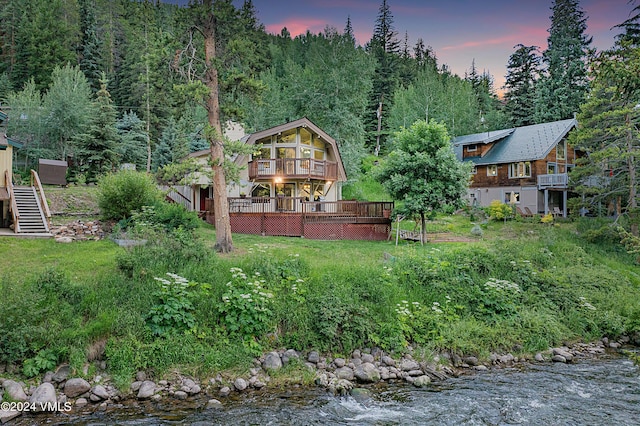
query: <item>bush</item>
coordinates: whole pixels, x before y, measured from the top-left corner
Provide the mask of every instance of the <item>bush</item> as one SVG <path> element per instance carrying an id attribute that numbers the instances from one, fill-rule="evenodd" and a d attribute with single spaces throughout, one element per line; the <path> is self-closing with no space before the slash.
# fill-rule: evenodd
<path id="1" fill-rule="evenodd" d="M 98 204 L 102 217 L 106 220 L 114 220 L 118 221 L 130 217 L 133 212 L 141 210 L 143 206 L 149 206 L 154 204 L 161 199 L 161 192 L 157 187 L 151 175 L 141 172 L 126 170 L 115 173 L 111 173 L 102 177 L 98 183 Z"/>
<path id="2" fill-rule="evenodd" d="M 492 200 L 488 209 L 489 217 L 495 220 L 506 220 L 512 218 L 514 215 L 512 206 L 501 202 L 498 200 Z"/>

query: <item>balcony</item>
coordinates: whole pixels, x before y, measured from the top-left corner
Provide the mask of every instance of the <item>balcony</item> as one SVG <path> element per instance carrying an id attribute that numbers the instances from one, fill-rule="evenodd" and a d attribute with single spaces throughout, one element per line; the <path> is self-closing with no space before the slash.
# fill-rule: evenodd
<path id="1" fill-rule="evenodd" d="M 539 190 L 550 189 L 566 189 L 568 186 L 568 174 L 564 173 L 559 174 L 553 174 L 537 175 L 537 184 Z"/>
<path id="2" fill-rule="evenodd" d="M 298 158 L 290 158 L 285 159 L 257 159 L 248 163 L 248 169 L 249 179 L 269 179 L 277 177 L 297 179 L 312 179 L 334 181 L 338 179 L 338 170 L 337 163 L 322 160 L 318 160 L 307 158 L 302 159 Z"/>

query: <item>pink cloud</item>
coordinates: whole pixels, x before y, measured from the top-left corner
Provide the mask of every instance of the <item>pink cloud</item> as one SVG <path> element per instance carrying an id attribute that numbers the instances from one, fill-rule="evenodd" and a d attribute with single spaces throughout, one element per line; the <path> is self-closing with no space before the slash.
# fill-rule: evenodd
<path id="1" fill-rule="evenodd" d="M 484 39 L 477 39 L 472 41 L 468 41 L 453 45 L 442 46 L 440 50 L 446 51 L 466 49 L 477 47 L 501 45 L 506 45 L 511 48 L 518 44 L 531 45 L 536 45 L 542 50 L 546 49 L 546 43 L 548 35 L 546 30 L 536 27 L 520 27 L 514 28 L 514 32 L 496 37 Z"/>

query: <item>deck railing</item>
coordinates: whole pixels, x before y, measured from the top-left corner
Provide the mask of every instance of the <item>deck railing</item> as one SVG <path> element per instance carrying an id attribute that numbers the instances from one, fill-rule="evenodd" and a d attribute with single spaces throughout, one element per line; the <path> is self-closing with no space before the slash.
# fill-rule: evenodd
<path id="1" fill-rule="evenodd" d="M 31 186 L 35 187 L 42 209 L 44 215 L 43 219 L 47 232 L 48 232 L 51 227 L 51 214 L 41 182 L 38 174 L 35 170 L 31 169 Z"/>
<path id="2" fill-rule="evenodd" d="M 284 159 L 257 159 L 248 163 L 248 169 L 249 179 L 258 179 L 278 177 L 293 178 L 306 178 L 335 181 L 338 176 L 338 170 L 337 163 L 309 158 L 288 158 Z"/>
<path id="3" fill-rule="evenodd" d="M 309 201 L 302 197 L 229 197 L 228 200 L 230 213 L 262 214 L 267 213 L 300 213 L 308 217 L 326 217 L 331 216 L 335 217 L 383 218 L 389 218 L 394 202 L 364 202 L 348 200 L 334 201 Z"/>
<path id="4" fill-rule="evenodd" d="M 14 226 L 14 232 L 20 232 L 20 218 L 16 202 L 13 188 L 13 184 L 8 171 L 5 171 L 5 183 L 9 198 L 11 204 L 10 209 L 12 213 L 12 217 Z"/>
<path id="5" fill-rule="evenodd" d="M 566 188 L 568 185 L 568 174 L 564 173 L 558 174 L 552 174 L 538 175 L 537 177 L 538 189 L 553 188 Z"/>

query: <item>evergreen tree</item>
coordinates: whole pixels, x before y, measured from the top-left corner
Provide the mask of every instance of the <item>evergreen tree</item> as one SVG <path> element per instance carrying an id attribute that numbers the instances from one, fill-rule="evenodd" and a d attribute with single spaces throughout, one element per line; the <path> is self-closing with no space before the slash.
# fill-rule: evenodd
<path id="1" fill-rule="evenodd" d="M 630 17 L 622 23 L 616 26 L 616 28 L 622 28 L 623 32 L 616 37 L 618 42 L 628 42 L 631 46 L 640 47 L 640 4 L 639 6 L 634 7 L 630 13 Z"/>
<path id="2" fill-rule="evenodd" d="M 536 122 L 542 122 L 553 121 L 570 118 L 579 111 L 579 106 L 584 100 L 588 90 L 587 67 L 586 63 L 590 50 L 591 38 L 586 35 L 587 17 L 580 7 L 578 0 L 554 0 L 548 39 L 548 48 L 543 54 L 543 62 L 546 67 L 545 71 L 537 86 L 536 107 Z"/>
<path id="3" fill-rule="evenodd" d="M 24 156 L 27 167 L 34 167 L 37 162 L 38 158 L 57 158 L 55 151 L 49 144 L 45 134 L 44 117 L 46 116 L 42 102 L 42 96 L 33 79 L 27 82 L 22 90 L 10 93 L 7 98 L 8 112 L 9 118 L 7 126 L 7 134 L 19 141 L 24 145 L 19 151 L 21 156 Z"/>
<path id="4" fill-rule="evenodd" d="M 518 44 L 514 53 L 510 56 L 507 68 L 507 72 L 505 84 L 505 111 L 508 116 L 512 126 L 517 127 L 535 124 L 535 114 L 536 84 L 540 71 L 540 57 L 537 53 L 538 46 L 526 46 Z"/>
<path id="5" fill-rule="evenodd" d="M 86 173 L 86 182 L 97 182 L 98 178 L 104 174 L 115 169 L 117 162 L 117 146 L 119 142 L 119 136 L 116 129 L 116 111 L 112 103 L 110 95 L 107 89 L 107 82 L 104 75 L 101 81 L 101 89 L 96 93 L 95 108 L 95 115 L 86 133 L 77 134 L 73 137 L 76 147 L 75 156 L 77 160 L 76 172 Z"/>
<path id="6" fill-rule="evenodd" d="M 368 119 L 366 123 L 368 132 L 367 143 L 376 156 L 386 143 L 386 139 L 389 132 L 387 124 L 387 112 L 391 107 L 391 99 L 399 81 L 400 44 L 397 38 L 397 33 L 393 25 L 394 19 L 386 0 L 382 1 L 376 21 L 372 37 L 367 46 L 367 51 L 376 59 L 376 67 L 373 80 L 372 92 L 369 105 L 370 114 L 366 114 Z"/>
<path id="7" fill-rule="evenodd" d="M 145 170 L 147 158 L 147 144 L 148 136 L 145 129 L 146 125 L 132 110 L 124 113 L 122 117 L 116 122 L 116 127 L 119 137 L 119 142 L 116 150 L 120 162 L 135 164 L 137 170 Z"/>
<path id="8" fill-rule="evenodd" d="M 576 134 L 576 144 L 585 154 L 571 175 L 575 190 L 583 195 L 589 209 L 594 210 L 600 204 L 614 201 L 631 217 L 631 233 L 637 237 L 640 214 L 638 207 L 638 168 L 640 164 L 640 109 L 637 104 L 640 97 L 640 81 L 637 74 L 640 69 L 640 50 L 634 43 L 632 27 L 631 34 L 619 37 L 614 48 L 600 53 L 592 62 L 592 85 L 591 90 L 578 118 L 580 125 Z"/>
<path id="9" fill-rule="evenodd" d="M 101 77 L 100 60 L 100 41 L 97 34 L 97 24 L 95 14 L 96 5 L 94 0 L 79 0 L 80 12 L 80 27 L 82 34 L 81 43 L 79 47 L 79 64 L 95 94 L 101 87 L 100 83 Z"/>

